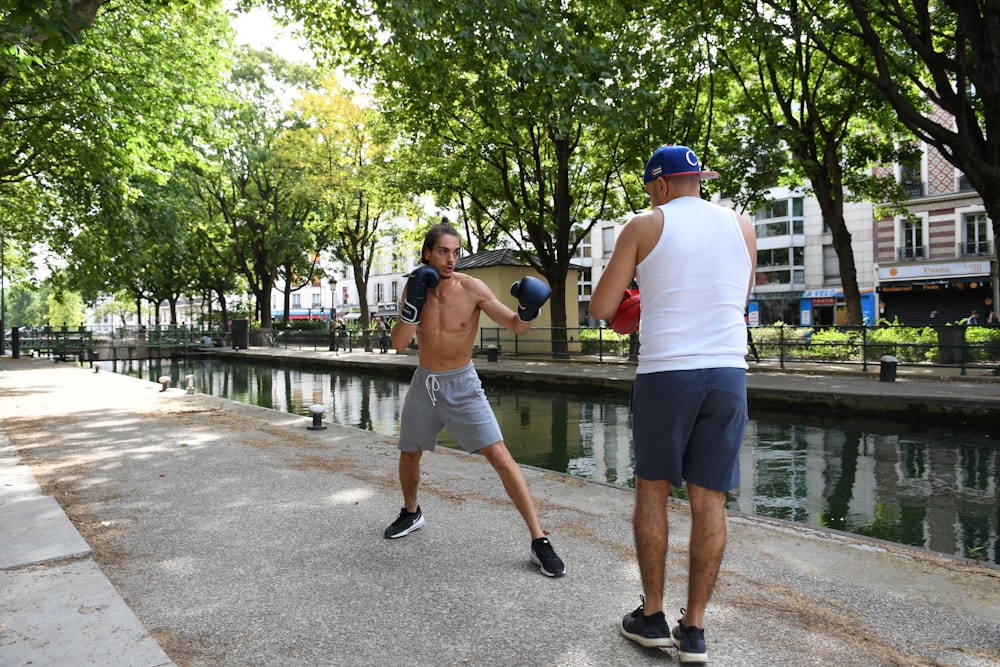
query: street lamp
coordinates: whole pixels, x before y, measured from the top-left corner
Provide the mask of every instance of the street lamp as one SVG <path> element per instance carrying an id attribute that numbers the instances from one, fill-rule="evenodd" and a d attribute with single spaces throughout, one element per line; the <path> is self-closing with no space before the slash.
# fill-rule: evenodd
<path id="1" fill-rule="evenodd" d="M 5 317 L 6 313 L 5 294 L 5 234 L 3 230 L 0 230 L 0 356 L 5 355 L 6 343 L 6 321 Z"/>
<path id="2" fill-rule="evenodd" d="M 338 348 L 338 343 L 336 338 L 340 332 L 337 329 L 337 320 L 336 293 L 337 277 L 332 275 L 328 280 L 331 291 L 331 301 L 329 326 L 329 333 L 330 339 L 329 346 L 329 350 L 336 352 Z"/>
<path id="3" fill-rule="evenodd" d="M 331 276 L 328 280 L 331 292 L 331 308 L 330 310 L 331 320 L 335 320 L 337 315 L 336 294 L 336 288 L 338 280 L 336 276 Z"/>

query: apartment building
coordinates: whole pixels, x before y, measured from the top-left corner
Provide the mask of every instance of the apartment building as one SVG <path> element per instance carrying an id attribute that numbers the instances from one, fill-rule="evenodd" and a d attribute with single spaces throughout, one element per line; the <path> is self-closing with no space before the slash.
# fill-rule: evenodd
<path id="1" fill-rule="evenodd" d="M 966 178 L 934 150 L 925 148 L 919 165 L 893 167 L 893 172 L 909 196 L 906 214 L 876 219 L 876 207 L 870 202 L 844 202 L 844 218 L 851 237 L 864 321 L 873 325 L 883 319 L 914 326 L 939 325 L 960 320 L 978 310 L 981 324 L 987 322 L 998 298 L 993 230 L 980 196 L 970 187 Z M 750 325 L 783 323 L 807 326 L 830 326 L 844 323 L 846 310 L 840 275 L 839 262 L 817 201 L 797 188 L 772 188 L 767 203 L 749 215 L 755 224 L 758 248 L 756 276 L 747 308 Z M 588 267 L 580 276 L 581 322 L 586 318 L 590 289 L 598 281 L 622 224 L 604 220 L 593 229 L 577 260 Z M 732 207 L 730 200 L 718 199 L 719 204 Z"/>
<path id="2" fill-rule="evenodd" d="M 780 323 L 828 326 L 842 321 L 845 309 L 838 262 L 830 233 L 824 226 L 818 203 L 799 189 L 774 188 L 768 193 L 769 201 L 750 216 L 755 225 L 758 245 L 757 271 L 748 307 L 750 325 Z M 852 235 L 864 316 L 875 321 L 875 293 L 871 238 L 873 207 L 869 204 L 847 204 L 845 208 L 845 218 Z M 622 224 L 614 221 L 601 221 L 592 231 L 586 244 L 580 244 L 583 256 L 577 259 L 589 267 L 581 275 L 581 313 L 589 303 L 590 288 L 597 282 L 610 256 Z M 732 201 L 717 198 L 719 204 L 732 208 Z"/>
<path id="3" fill-rule="evenodd" d="M 995 242 L 992 226 L 978 193 L 972 189 L 964 175 L 933 150 L 925 150 L 919 164 L 908 167 L 897 167 L 897 175 L 910 197 L 907 206 L 909 215 L 880 218 L 873 222 L 879 316 L 914 326 L 944 324 L 965 318 L 974 310 L 979 312 L 981 323 L 985 323 L 996 305 Z"/>

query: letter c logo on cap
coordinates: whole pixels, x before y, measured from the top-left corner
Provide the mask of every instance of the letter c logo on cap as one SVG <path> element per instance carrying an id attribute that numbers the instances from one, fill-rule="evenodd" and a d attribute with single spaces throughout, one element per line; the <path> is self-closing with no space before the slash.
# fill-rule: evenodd
<path id="1" fill-rule="evenodd" d="M 685 156 L 687 162 L 693 167 L 698 168 L 698 161 L 693 151 L 689 149 Z"/>

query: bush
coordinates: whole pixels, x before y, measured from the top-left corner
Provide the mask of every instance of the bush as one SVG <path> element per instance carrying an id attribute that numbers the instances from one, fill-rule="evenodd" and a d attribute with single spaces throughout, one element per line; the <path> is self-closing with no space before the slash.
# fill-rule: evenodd
<path id="1" fill-rule="evenodd" d="M 608 355 L 627 355 L 630 343 L 630 336 L 618 334 L 609 328 L 580 328 L 579 332 L 580 348 L 582 353 L 595 355 L 599 354 Z"/>

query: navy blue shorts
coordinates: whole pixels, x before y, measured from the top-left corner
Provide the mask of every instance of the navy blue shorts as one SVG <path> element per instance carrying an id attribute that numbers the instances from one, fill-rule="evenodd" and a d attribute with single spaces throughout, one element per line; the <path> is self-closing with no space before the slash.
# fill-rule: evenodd
<path id="1" fill-rule="evenodd" d="M 739 485 L 739 450 L 745 434 L 748 418 L 745 370 L 740 368 L 717 368 L 637 374 L 632 390 L 631 403 L 636 476 L 649 480 L 667 480 L 676 488 L 680 488 L 683 480 L 711 490 L 727 492 Z"/>

